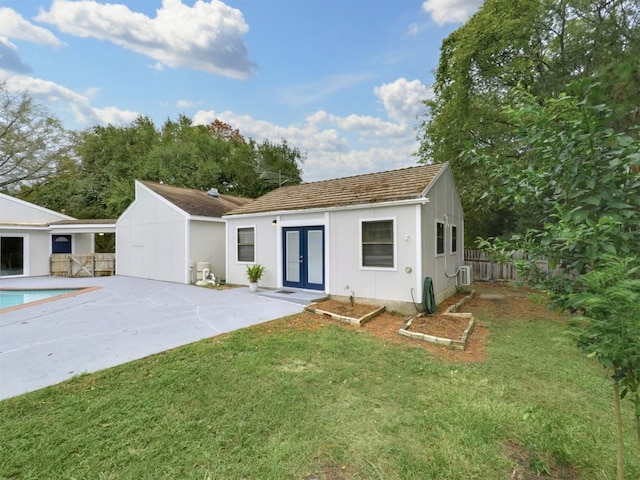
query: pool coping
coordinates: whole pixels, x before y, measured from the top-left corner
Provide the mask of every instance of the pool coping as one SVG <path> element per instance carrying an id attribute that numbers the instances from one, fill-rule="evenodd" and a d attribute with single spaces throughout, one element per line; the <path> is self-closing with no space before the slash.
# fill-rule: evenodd
<path id="1" fill-rule="evenodd" d="M 0 309 L 0 314 L 6 313 L 41 304 L 76 296 L 84 293 L 88 293 L 103 288 L 99 286 L 91 286 L 89 287 L 79 287 L 75 288 L 75 291 L 57 295 L 47 298 Z M 49 291 L 58 289 L 61 290 L 68 290 L 74 287 L 65 287 L 33 288 L 23 288 L 15 287 L 17 288 L 8 287 L 0 289 L 6 291 Z"/>

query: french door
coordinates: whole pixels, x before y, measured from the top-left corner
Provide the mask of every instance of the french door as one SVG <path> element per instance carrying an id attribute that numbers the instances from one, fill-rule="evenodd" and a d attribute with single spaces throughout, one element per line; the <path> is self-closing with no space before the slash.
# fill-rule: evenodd
<path id="1" fill-rule="evenodd" d="M 310 227 L 286 227 L 282 228 L 283 236 L 283 285 L 288 287 L 321 290 L 325 289 L 324 268 L 324 226 L 312 226 Z"/>

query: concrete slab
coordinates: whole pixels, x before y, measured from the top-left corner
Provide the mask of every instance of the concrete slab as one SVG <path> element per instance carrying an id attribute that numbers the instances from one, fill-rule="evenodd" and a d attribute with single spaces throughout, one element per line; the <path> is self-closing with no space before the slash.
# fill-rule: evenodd
<path id="1" fill-rule="evenodd" d="M 92 372 L 127 362 L 216 335 L 300 312 L 306 304 L 319 297 L 316 293 L 300 291 L 290 294 L 279 294 L 275 291 L 259 290 L 257 294 L 244 287 L 226 290 L 217 290 L 129 277 L 114 276 L 82 279 L 51 277 L 0 279 L 0 288 L 42 288 L 101 287 L 89 292 L 16 310 L 0 311 L 0 400 L 61 382 L 81 373 Z"/>

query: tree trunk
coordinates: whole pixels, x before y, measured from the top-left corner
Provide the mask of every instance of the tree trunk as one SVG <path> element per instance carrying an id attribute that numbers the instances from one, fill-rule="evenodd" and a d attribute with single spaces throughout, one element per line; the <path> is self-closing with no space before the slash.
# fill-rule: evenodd
<path id="1" fill-rule="evenodd" d="M 613 378 L 614 409 L 615 413 L 616 432 L 617 454 L 617 480 L 624 480 L 623 440 L 621 416 L 619 390 L 619 384 L 617 379 Z"/>
<path id="2" fill-rule="evenodd" d="M 638 391 L 638 386 L 632 377 L 632 386 L 634 390 L 634 407 L 635 407 L 634 411 L 636 428 L 637 440 L 638 457 L 640 458 L 640 395 Z"/>

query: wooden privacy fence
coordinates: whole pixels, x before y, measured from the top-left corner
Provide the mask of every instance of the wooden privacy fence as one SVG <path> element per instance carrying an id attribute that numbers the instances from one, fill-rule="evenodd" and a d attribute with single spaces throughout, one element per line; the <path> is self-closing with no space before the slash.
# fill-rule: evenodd
<path id="1" fill-rule="evenodd" d="M 115 274 L 115 254 L 111 253 L 97 253 L 93 254 L 52 254 L 50 258 L 50 276 L 73 277 L 83 277 L 110 276 Z"/>
<path id="2" fill-rule="evenodd" d="M 485 252 L 478 250 L 464 250 L 464 256 L 465 264 L 471 267 L 473 281 L 513 281 L 520 280 L 514 263 L 501 263 L 493 261 L 487 256 Z M 552 276 L 560 274 L 560 270 L 549 270 L 548 259 L 541 259 L 536 262 L 541 270 Z M 515 260 L 522 258 L 521 254 L 515 253 L 512 258 Z"/>

